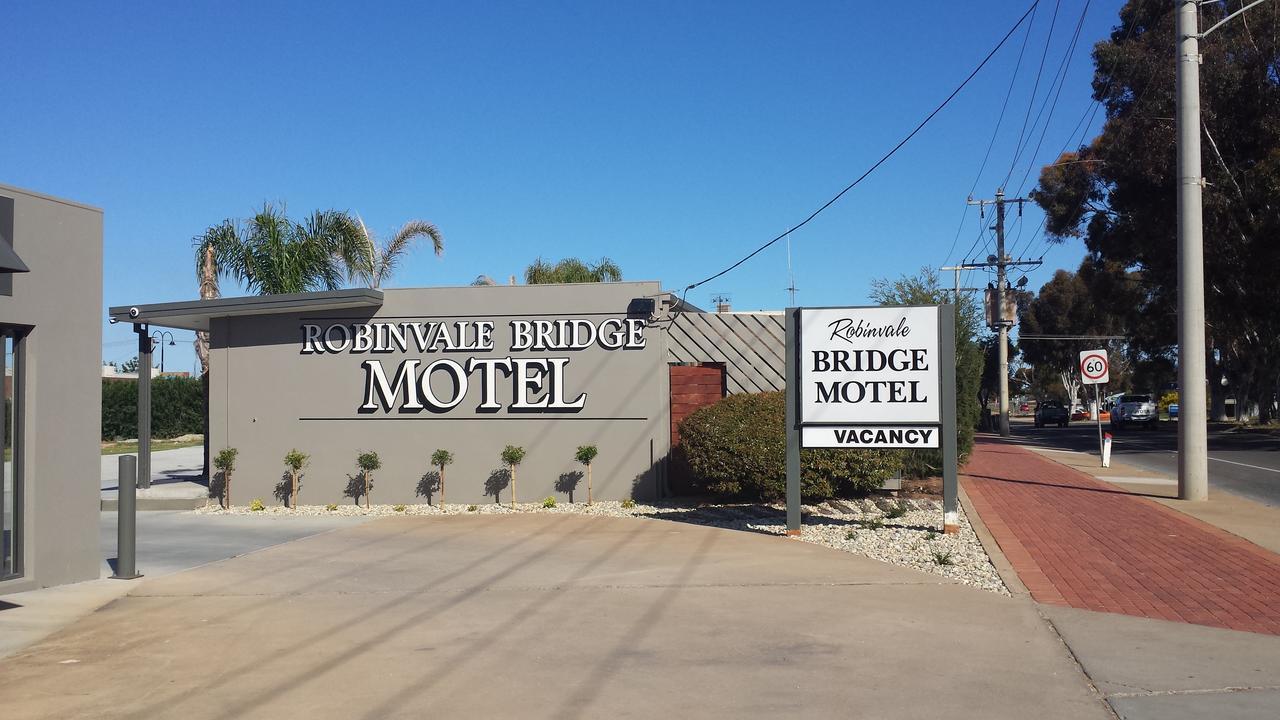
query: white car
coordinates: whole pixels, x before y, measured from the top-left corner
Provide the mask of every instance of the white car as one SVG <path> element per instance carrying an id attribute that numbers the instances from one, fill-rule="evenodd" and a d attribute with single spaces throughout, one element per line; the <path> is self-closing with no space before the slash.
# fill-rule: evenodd
<path id="1" fill-rule="evenodd" d="M 1110 413 L 1110 424 L 1113 429 L 1118 430 L 1129 424 L 1141 424 L 1153 429 L 1158 427 L 1159 419 L 1158 408 L 1151 395 L 1122 395 L 1116 402 Z"/>

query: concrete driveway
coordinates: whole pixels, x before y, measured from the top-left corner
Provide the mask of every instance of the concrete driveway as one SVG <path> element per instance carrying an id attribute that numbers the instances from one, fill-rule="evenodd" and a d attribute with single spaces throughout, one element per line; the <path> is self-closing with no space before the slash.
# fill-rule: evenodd
<path id="1" fill-rule="evenodd" d="M 967 588 L 937 577 L 808 544 L 763 535 L 656 520 L 531 514 L 381 519 L 141 583 L 133 593 L 0 664 L 0 704 L 6 716 L 30 718 L 376 718 L 685 717 L 1110 718 L 1078 667 L 1029 602 Z"/>

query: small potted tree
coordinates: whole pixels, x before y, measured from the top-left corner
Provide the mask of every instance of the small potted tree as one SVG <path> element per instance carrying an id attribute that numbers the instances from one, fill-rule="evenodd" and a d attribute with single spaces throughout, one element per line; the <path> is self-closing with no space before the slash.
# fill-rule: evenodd
<path id="1" fill-rule="evenodd" d="M 447 465 L 452 464 L 454 458 L 450 451 L 443 449 L 438 449 L 431 455 L 431 464 L 435 467 L 439 468 L 440 498 L 439 508 L 443 511 L 445 504 L 445 469 Z"/>
<path id="2" fill-rule="evenodd" d="M 375 451 L 361 452 L 357 458 L 357 466 L 360 471 L 363 482 L 363 491 L 366 509 L 370 508 L 370 492 L 372 484 L 372 472 L 381 468 L 381 462 L 379 456 Z"/>
<path id="3" fill-rule="evenodd" d="M 295 448 L 285 455 L 284 462 L 289 472 L 291 484 L 290 503 L 291 508 L 296 509 L 302 469 L 306 466 L 309 460 L 309 456 L 300 452 Z"/>
<path id="4" fill-rule="evenodd" d="M 223 497 L 224 507 L 228 510 L 232 508 L 231 489 L 231 482 L 238 453 L 238 449 L 229 447 L 218 452 L 213 461 L 214 467 L 223 474 Z"/>
<path id="5" fill-rule="evenodd" d="M 591 469 L 593 460 L 598 456 L 598 448 L 594 445 L 586 445 L 584 446 L 579 446 L 575 454 L 575 460 L 586 467 L 588 499 L 588 506 L 592 505 L 592 490 Z"/>
<path id="6" fill-rule="evenodd" d="M 516 468 L 521 463 L 525 456 L 526 452 L 522 447 L 507 445 L 501 453 L 501 460 L 509 469 L 511 484 L 511 508 L 515 510 L 516 504 Z"/>

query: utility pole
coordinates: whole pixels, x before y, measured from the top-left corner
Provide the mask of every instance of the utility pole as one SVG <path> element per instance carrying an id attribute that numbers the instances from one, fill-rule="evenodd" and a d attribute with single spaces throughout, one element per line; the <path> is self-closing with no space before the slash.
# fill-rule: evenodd
<path id="1" fill-rule="evenodd" d="M 965 263 L 957 266 L 947 266 L 939 268 L 940 271 L 950 271 L 954 272 L 954 302 L 958 307 L 960 300 L 960 292 L 977 292 L 982 288 L 968 287 L 961 287 L 961 272 L 967 270 L 980 269 L 987 266 L 983 264 L 971 263 Z"/>
<path id="2" fill-rule="evenodd" d="M 997 254 L 989 257 L 985 266 L 997 267 L 997 277 L 994 319 L 999 335 L 998 347 L 999 359 L 999 430 L 1002 437 L 1009 437 L 1008 335 L 1015 318 L 1004 318 L 1005 294 L 1008 290 L 1007 268 L 1019 266 L 1038 266 L 1040 261 L 1014 261 L 1005 253 L 1005 229 L 1006 205 L 1012 203 L 1017 204 L 1019 216 L 1022 212 L 1022 205 L 1030 201 L 1025 198 L 1006 199 L 1002 187 L 996 191 L 995 200 L 967 200 L 969 204 L 979 205 L 981 217 L 985 218 L 985 206 L 989 204 L 996 206 L 996 222 L 994 228 L 997 238 Z"/>
<path id="3" fill-rule="evenodd" d="M 1177 43 L 1177 87 L 1178 189 L 1177 193 L 1178 329 L 1178 373 L 1180 400 L 1178 431 L 1178 498 L 1185 500 L 1207 500 L 1207 438 L 1205 310 L 1204 301 L 1201 152 L 1200 137 L 1199 68 L 1200 62 L 1197 0 L 1175 0 Z"/>

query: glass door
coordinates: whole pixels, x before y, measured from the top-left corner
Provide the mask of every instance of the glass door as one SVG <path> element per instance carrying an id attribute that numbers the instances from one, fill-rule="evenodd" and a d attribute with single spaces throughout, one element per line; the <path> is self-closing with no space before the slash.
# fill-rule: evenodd
<path id="1" fill-rule="evenodd" d="M 0 467 L 3 480 L 0 495 L 0 580 L 21 576 L 23 571 L 22 564 L 22 525 L 23 491 L 18 439 L 19 429 L 17 408 L 21 397 L 21 384 L 16 351 L 20 338 L 16 331 L 0 327 L 0 341 L 2 348 L 0 355 L 0 373 L 3 377 L 4 408 L 0 415 L 0 434 L 3 438 L 3 454 L 0 458 Z"/>

